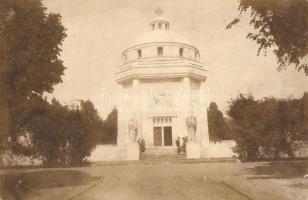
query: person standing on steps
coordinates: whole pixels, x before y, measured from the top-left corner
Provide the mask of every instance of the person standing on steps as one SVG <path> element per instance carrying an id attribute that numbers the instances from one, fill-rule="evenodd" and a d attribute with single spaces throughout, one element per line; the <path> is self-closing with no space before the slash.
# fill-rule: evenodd
<path id="1" fill-rule="evenodd" d="M 141 155 L 145 152 L 145 141 L 142 137 L 141 140 L 139 137 L 137 141 L 137 142 L 139 145 L 139 159 L 141 159 Z"/>
<path id="2" fill-rule="evenodd" d="M 141 153 L 144 153 L 146 148 L 145 143 L 145 141 L 142 137 L 140 143 L 141 149 Z"/>
<path id="3" fill-rule="evenodd" d="M 188 138 L 187 137 L 183 137 L 182 140 L 183 140 L 182 144 L 180 148 L 182 149 L 180 150 L 184 152 L 185 155 L 186 153 L 186 144 L 188 140 Z"/>
<path id="4" fill-rule="evenodd" d="M 142 155 L 141 148 L 141 139 L 139 138 L 138 137 L 137 141 L 139 148 L 139 159 L 141 159 L 141 153 Z"/>
<path id="5" fill-rule="evenodd" d="M 180 154 L 181 151 L 180 146 L 180 138 L 179 136 L 176 140 L 177 152 L 177 154 Z"/>

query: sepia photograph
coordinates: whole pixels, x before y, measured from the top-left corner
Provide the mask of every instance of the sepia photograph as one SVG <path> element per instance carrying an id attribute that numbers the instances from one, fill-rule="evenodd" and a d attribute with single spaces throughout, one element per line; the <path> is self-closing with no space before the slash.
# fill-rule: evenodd
<path id="1" fill-rule="evenodd" d="M 308 0 L 0 0 L 0 200 L 308 200 Z"/>

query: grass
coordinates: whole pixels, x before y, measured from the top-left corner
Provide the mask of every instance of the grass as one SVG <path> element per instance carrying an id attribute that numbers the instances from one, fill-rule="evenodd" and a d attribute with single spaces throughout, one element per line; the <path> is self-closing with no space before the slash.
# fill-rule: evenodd
<path id="1" fill-rule="evenodd" d="M 101 177 L 93 177 L 86 173 L 80 171 L 74 170 L 42 170 L 38 171 L 33 171 L 17 173 L 11 173 L 0 176 L 0 180 L 1 182 L 0 187 L 0 191 L 3 199 L 16 199 L 16 200 L 20 199 L 28 192 L 32 190 L 37 190 L 42 189 L 63 187 L 72 186 L 78 186 L 90 184 L 90 183 L 99 179 Z"/>
<path id="2" fill-rule="evenodd" d="M 248 171 L 251 175 L 250 179 L 285 179 L 297 178 L 301 178 L 306 174 L 308 174 L 308 161 L 306 160 L 299 160 L 297 161 L 281 161 L 267 162 L 266 164 L 257 166 L 252 168 L 249 168 Z"/>

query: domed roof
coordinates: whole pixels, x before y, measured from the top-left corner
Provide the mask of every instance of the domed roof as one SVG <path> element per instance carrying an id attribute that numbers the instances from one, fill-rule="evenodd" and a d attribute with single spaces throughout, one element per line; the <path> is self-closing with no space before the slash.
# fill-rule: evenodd
<path id="1" fill-rule="evenodd" d="M 164 21 L 168 22 L 168 20 L 167 20 L 161 16 L 157 16 L 150 22 L 152 23 L 156 21 Z"/>
<path id="2" fill-rule="evenodd" d="M 161 42 L 163 43 L 167 42 L 176 43 L 190 44 L 192 43 L 185 38 L 172 31 L 163 29 L 159 29 L 161 30 L 155 30 L 148 32 L 135 40 L 132 45 L 132 46 L 139 45 L 147 43 L 157 43 Z"/>
<path id="3" fill-rule="evenodd" d="M 130 47 L 150 43 L 179 43 L 189 45 L 193 44 L 190 41 L 178 34 L 174 32 L 169 30 L 170 28 L 170 22 L 161 16 L 162 12 L 162 11 L 159 7 L 156 11 L 157 16 L 150 22 L 150 31 L 139 37 L 130 45 Z"/>

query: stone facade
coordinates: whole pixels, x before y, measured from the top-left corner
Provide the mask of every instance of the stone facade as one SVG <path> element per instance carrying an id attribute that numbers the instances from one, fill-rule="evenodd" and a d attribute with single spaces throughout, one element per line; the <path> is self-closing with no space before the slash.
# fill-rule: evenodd
<path id="1" fill-rule="evenodd" d="M 98 145 L 91 155 L 89 161 L 133 160 L 138 160 L 140 156 L 138 140 L 144 139 L 147 150 L 155 154 L 165 154 L 176 153 L 177 148 L 175 142 L 177 138 L 187 138 L 186 153 L 187 158 L 223 158 L 235 156 L 231 149 L 236 143 L 231 140 L 218 142 L 214 143 L 209 141 L 207 114 L 207 102 L 206 85 L 207 75 L 206 66 L 200 62 L 200 57 L 199 50 L 186 39 L 171 31 L 172 27 L 169 22 L 160 16 L 158 16 L 150 22 L 150 28 L 149 32 L 139 38 L 122 53 L 123 64 L 117 68 L 116 77 L 116 81 L 118 85 L 118 100 L 117 104 L 118 112 L 118 131 L 117 146 L 112 146 Z M 308 93 L 305 93 L 303 99 L 304 114 L 306 125 L 308 125 Z M 297 151 L 296 155 L 300 157 L 304 157 L 308 154 L 306 142 L 305 146 Z M 157 149 L 160 151 L 151 151 Z"/>
<path id="2" fill-rule="evenodd" d="M 187 158 L 197 158 L 206 155 L 206 148 L 209 142 L 207 119 L 207 111 L 205 87 L 206 81 L 206 70 L 204 65 L 199 62 L 200 57 L 198 49 L 170 30 L 170 22 L 159 16 L 150 22 L 150 32 L 141 37 L 137 42 L 123 52 L 122 57 L 123 61 L 123 65 L 119 67 L 116 73 L 119 94 L 118 105 L 118 138 L 117 143 L 122 152 L 129 152 L 133 151 L 132 146 L 136 142 L 138 138 L 144 138 L 147 148 L 155 147 L 168 149 L 176 148 L 175 141 L 178 138 L 188 137 L 187 152 Z M 132 129 L 132 122 L 134 122 L 134 128 Z M 131 159 L 124 156 L 123 159 Z"/>

